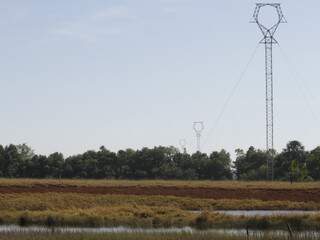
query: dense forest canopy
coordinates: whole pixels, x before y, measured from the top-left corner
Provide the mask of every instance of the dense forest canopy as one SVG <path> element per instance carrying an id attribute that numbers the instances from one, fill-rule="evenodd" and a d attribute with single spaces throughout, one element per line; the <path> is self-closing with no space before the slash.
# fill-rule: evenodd
<path id="1" fill-rule="evenodd" d="M 31 148 L 25 144 L 19 145 L 11 145 L 5 146 L 0 145 L 0 177 L 7 178 L 76 178 L 99 179 L 159 179 L 218 180 L 236 179 L 241 180 L 266 180 L 266 164 L 269 154 L 264 151 L 251 147 L 246 151 L 239 149 L 236 150 L 236 160 L 232 161 L 229 153 L 224 150 L 218 151 L 214 151 L 209 155 L 205 153 L 197 152 L 193 154 L 183 153 L 173 147 L 164 147 L 144 148 L 140 150 L 135 150 L 129 149 L 116 152 L 109 151 L 103 146 L 97 151 L 88 151 L 82 154 L 71 156 L 66 158 L 60 153 L 53 153 L 48 156 L 40 155 L 35 154 Z M 281 152 L 275 154 L 275 179 L 280 180 L 307 181 L 316 180 L 320 180 L 320 146 L 311 151 L 306 151 L 303 145 L 297 141 L 291 141 L 287 145 Z"/>

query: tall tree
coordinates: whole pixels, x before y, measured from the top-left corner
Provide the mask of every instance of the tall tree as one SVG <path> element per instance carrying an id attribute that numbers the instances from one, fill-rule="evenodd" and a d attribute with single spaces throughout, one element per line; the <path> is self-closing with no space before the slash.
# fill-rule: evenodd
<path id="1" fill-rule="evenodd" d="M 219 152 L 212 152 L 209 157 L 209 160 L 205 169 L 206 173 L 206 177 L 207 179 L 218 180 L 223 180 L 232 179 L 231 162 L 230 154 L 225 151 L 226 150 L 222 150 Z"/>
<path id="2" fill-rule="evenodd" d="M 262 180 L 266 179 L 266 165 L 268 157 L 268 154 L 265 152 L 260 150 L 256 150 L 255 148 L 251 146 L 247 151 L 245 154 L 243 150 L 237 149 L 236 152 L 237 156 L 234 164 L 236 177 L 241 180 Z"/>
<path id="3" fill-rule="evenodd" d="M 97 156 L 99 173 L 99 177 L 102 178 L 115 178 L 115 169 L 117 158 L 116 154 L 108 150 L 103 146 L 101 148 L 100 146 L 100 151 L 97 152 Z"/>
<path id="4" fill-rule="evenodd" d="M 310 177 L 311 177 L 315 180 L 320 180 L 320 146 L 311 151 L 307 158 L 307 167 Z"/>
<path id="5" fill-rule="evenodd" d="M 6 168 L 6 164 L 5 153 L 4 149 L 2 145 L 0 145 L 0 177 L 5 177 Z"/>
<path id="6" fill-rule="evenodd" d="M 19 154 L 17 147 L 15 145 L 11 144 L 11 145 L 5 147 L 4 152 L 4 176 L 7 177 L 11 178 L 18 177 L 18 178 L 21 177 L 23 170 L 23 163 L 20 155 Z"/>
<path id="7" fill-rule="evenodd" d="M 298 171 L 306 164 L 306 160 L 307 154 L 305 150 L 303 145 L 298 141 L 294 140 L 296 141 L 290 141 L 280 154 L 276 156 L 275 161 L 275 168 L 274 166 L 275 174 L 275 178 L 279 180 L 289 180 L 291 171 L 292 162 L 295 161 L 297 166 Z"/>
<path id="8" fill-rule="evenodd" d="M 48 165 L 50 170 L 48 171 L 50 172 L 48 177 L 59 178 L 61 178 L 63 173 L 64 159 L 63 154 L 61 153 L 55 152 L 57 153 L 50 154 L 47 159 Z"/>

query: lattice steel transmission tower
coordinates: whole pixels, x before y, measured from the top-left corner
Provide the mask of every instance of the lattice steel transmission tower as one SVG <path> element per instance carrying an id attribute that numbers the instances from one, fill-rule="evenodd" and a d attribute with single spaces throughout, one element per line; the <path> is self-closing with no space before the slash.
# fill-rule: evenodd
<path id="1" fill-rule="evenodd" d="M 186 149 L 187 143 L 186 139 L 180 139 L 179 142 L 180 147 L 183 153 L 186 154 L 187 152 L 187 147 Z"/>
<path id="2" fill-rule="evenodd" d="M 286 23 L 285 17 L 282 12 L 281 5 L 278 3 L 257 3 L 256 6 L 253 17 L 253 22 L 257 24 L 263 35 L 263 39 L 259 42 L 265 45 L 265 65 L 266 103 L 266 150 L 270 155 L 267 162 L 267 177 L 270 181 L 274 179 L 274 117 L 274 113 L 273 102 L 274 98 L 273 89 L 273 45 L 278 43 L 277 42 L 274 37 L 274 35 L 278 28 L 281 23 Z M 261 8 L 269 7 L 273 8 L 276 12 L 278 17 L 275 21 L 275 23 L 270 26 L 267 26 L 262 23 L 259 18 L 261 12 Z"/>
<path id="3" fill-rule="evenodd" d="M 204 129 L 204 124 L 201 120 L 200 122 L 194 122 L 193 124 L 193 128 L 196 134 L 197 142 L 197 151 L 200 152 L 201 152 L 201 136 L 202 132 Z"/>

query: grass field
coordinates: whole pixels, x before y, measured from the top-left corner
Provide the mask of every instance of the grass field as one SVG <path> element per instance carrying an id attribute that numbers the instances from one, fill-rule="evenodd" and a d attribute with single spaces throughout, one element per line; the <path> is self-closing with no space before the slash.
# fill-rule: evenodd
<path id="1" fill-rule="evenodd" d="M 303 183 L 291 184 L 283 182 L 265 183 L 267 182 L 247 182 L 223 181 L 219 182 L 199 181 L 194 182 L 190 181 L 117 181 L 71 180 L 31 180 L 27 179 L 15 180 L 16 179 L 8 180 L 4 179 L 0 181 L 0 194 L 21 193 L 53 193 L 51 192 L 64 193 L 100 194 L 119 195 L 168 196 L 185 197 L 207 199 L 213 199 L 217 200 L 222 199 L 242 200 L 251 199 L 267 201 L 313 202 L 320 202 L 320 190 L 319 183 Z"/>
<path id="2" fill-rule="evenodd" d="M 221 188 L 233 189 L 238 188 L 245 188 L 254 189 L 258 188 L 271 189 L 320 189 L 320 182 L 299 182 L 291 184 L 288 182 L 265 182 L 261 181 L 257 182 L 253 181 L 199 181 L 159 180 L 83 180 L 57 179 L 0 179 L 0 187 L 9 186 L 24 186 L 31 187 L 39 185 L 72 186 L 92 186 L 96 187 L 115 186 L 164 186 L 187 187 L 198 187 Z"/>
<path id="3" fill-rule="evenodd" d="M 237 217 L 227 216 L 213 212 L 213 210 L 241 209 L 300 210 L 320 210 L 320 190 L 319 183 L 300 183 L 291 185 L 287 183 L 243 182 L 217 182 L 151 181 L 146 181 L 64 180 L 2 179 L 0 183 L 0 223 L 5 224 L 65 226 L 87 226 L 91 227 L 104 226 L 157 227 L 180 227 L 189 226 L 197 228 L 242 228 L 246 227 L 262 229 L 267 228 L 285 228 L 288 222 L 297 229 L 320 229 L 320 215 L 304 216 L 296 216 L 244 217 Z M 191 212 L 195 210 L 202 210 L 202 214 Z"/>

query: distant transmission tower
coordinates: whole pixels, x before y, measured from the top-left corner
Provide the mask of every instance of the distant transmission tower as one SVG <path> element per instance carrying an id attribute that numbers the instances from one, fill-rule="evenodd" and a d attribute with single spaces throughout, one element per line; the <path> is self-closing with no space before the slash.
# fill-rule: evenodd
<path id="1" fill-rule="evenodd" d="M 186 139 L 180 139 L 179 144 L 181 149 L 184 154 L 188 152 L 187 151 L 186 147 L 187 143 Z"/>
<path id="2" fill-rule="evenodd" d="M 281 5 L 278 3 L 257 3 L 256 6 L 253 17 L 254 19 L 254 23 L 256 23 L 260 29 L 263 35 L 263 39 L 259 42 L 265 45 L 265 66 L 266 88 L 266 152 L 270 153 L 270 157 L 267 162 L 267 177 L 270 181 L 274 179 L 274 128 L 273 113 L 274 115 L 273 106 L 273 52 L 272 54 L 274 44 L 278 44 L 274 37 L 274 35 L 278 28 L 281 23 L 285 23 L 286 21 L 282 12 Z M 278 16 L 278 18 L 274 24 L 270 26 L 265 26 L 259 19 L 261 11 L 263 7 L 269 7 L 274 8 Z"/>
<path id="3" fill-rule="evenodd" d="M 193 124 L 193 128 L 196 134 L 197 144 L 197 151 L 201 152 L 201 136 L 202 132 L 204 129 L 204 124 L 201 120 L 200 122 L 194 122 Z"/>

